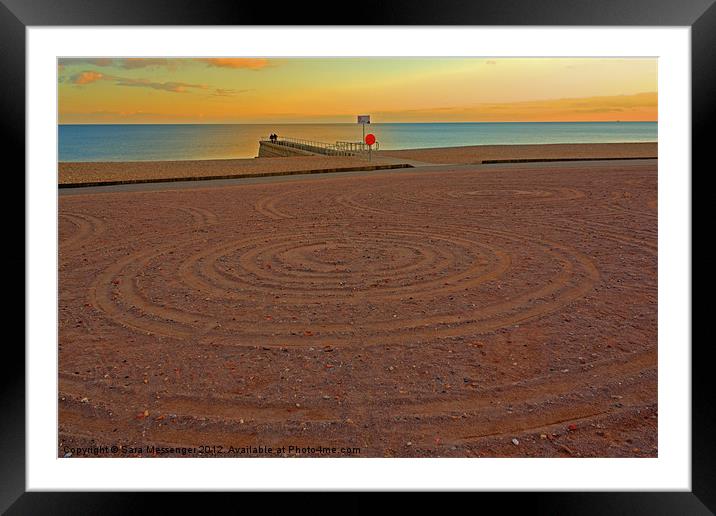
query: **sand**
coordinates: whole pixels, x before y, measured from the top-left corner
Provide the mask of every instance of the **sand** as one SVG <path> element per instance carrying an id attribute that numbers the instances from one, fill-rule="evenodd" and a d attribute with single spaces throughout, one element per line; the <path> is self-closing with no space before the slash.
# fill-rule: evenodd
<path id="1" fill-rule="evenodd" d="M 297 453 L 287 447 L 337 446 L 336 456 L 391 457 L 657 457 L 657 168 L 655 160 L 496 166 L 327 178 L 237 186 L 147 192 L 74 195 L 59 198 L 59 455 L 83 456 L 75 447 L 107 446 L 104 456 L 182 456 L 182 451 L 155 452 L 145 446 L 191 447 L 186 456 L 266 456 L 249 446 L 286 447 L 286 456 L 326 456 L 317 451 Z"/>
<path id="2" fill-rule="evenodd" d="M 366 160 L 351 157 L 313 156 L 290 157 L 213 160 L 174 161 L 120 162 L 67 162 L 59 163 L 59 184 L 146 180 L 154 180 L 203 177 L 220 177 L 229 175 L 246 176 L 285 172 L 364 167 L 370 165 Z"/>
<path id="3" fill-rule="evenodd" d="M 76 162 L 59 163 L 59 184 L 66 185 L 143 181 L 153 181 L 234 176 L 241 177 L 314 171 L 338 171 L 349 169 L 396 166 L 407 163 L 416 166 L 431 164 L 479 163 L 483 160 L 505 159 L 592 158 L 657 157 L 657 145 L 649 143 L 639 144 L 593 144 L 484 146 L 386 151 L 376 152 L 370 162 L 364 157 L 335 157 L 324 156 L 216 160 L 137 162 Z"/>
<path id="4" fill-rule="evenodd" d="M 400 150 L 396 151 L 381 151 L 376 154 L 381 156 L 443 164 L 468 163 L 479 163 L 484 160 L 543 159 L 600 158 L 657 157 L 657 143 L 611 143 L 609 144 L 554 144 L 532 145 L 496 145 Z"/>

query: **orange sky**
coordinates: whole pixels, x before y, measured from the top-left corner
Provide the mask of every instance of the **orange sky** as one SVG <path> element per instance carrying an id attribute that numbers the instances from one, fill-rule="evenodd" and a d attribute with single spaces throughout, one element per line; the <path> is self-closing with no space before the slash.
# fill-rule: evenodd
<path id="1" fill-rule="evenodd" d="M 528 121 L 657 121 L 657 59 L 591 58 L 239 58 L 130 59 L 93 58 L 89 59 L 60 59 L 58 65 L 59 123 L 198 123 L 355 122 L 355 114 L 371 114 L 373 122 Z"/>

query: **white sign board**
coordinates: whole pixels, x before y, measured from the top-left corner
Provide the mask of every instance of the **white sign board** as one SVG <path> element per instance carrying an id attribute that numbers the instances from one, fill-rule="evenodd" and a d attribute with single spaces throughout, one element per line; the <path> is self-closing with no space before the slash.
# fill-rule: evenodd
<path id="1" fill-rule="evenodd" d="M 360 124 L 370 124 L 370 115 L 358 115 L 357 118 L 357 123 Z"/>

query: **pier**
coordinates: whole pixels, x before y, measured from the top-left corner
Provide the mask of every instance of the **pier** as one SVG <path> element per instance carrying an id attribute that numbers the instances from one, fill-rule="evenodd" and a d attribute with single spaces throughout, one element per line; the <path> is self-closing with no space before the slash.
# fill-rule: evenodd
<path id="1" fill-rule="evenodd" d="M 282 137 L 273 141 L 266 139 L 260 140 L 259 147 L 258 157 L 278 157 L 301 156 L 314 156 L 318 155 L 329 156 L 337 156 L 368 157 L 369 146 L 361 142 L 346 142 L 338 141 L 333 144 L 297 138 L 286 138 Z M 377 144 L 372 147 L 373 152 L 379 149 Z"/>

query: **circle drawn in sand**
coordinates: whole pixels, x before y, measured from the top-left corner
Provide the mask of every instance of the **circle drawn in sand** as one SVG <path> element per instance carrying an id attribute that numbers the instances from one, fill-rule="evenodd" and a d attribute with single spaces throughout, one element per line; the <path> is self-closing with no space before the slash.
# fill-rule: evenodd
<path id="1" fill-rule="evenodd" d="M 109 267 L 94 285 L 93 303 L 120 324 L 140 331 L 184 338 L 192 336 L 229 342 L 285 346 L 303 344 L 306 330 L 316 339 L 342 344 L 365 345 L 404 341 L 408 335 L 415 340 L 478 334 L 550 313 L 586 294 L 599 276 L 590 259 L 564 246 L 534 241 L 504 232 L 441 226 L 422 229 L 411 226 L 384 226 L 379 234 L 368 234 L 339 225 L 319 226 L 314 224 L 254 237 L 211 244 L 198 248 L 189 242 L 132 254 Z M 341 308 L 329 319 L 314 318 L 304 329 L 296 325 L 322 303 Z M 549 275 L 536 282 L 523 267 L 513 265 L 526 259 L 541 261 Z M 357 331 L 368 329 L 368 334 L 356 340 L 350 337 Z M 467 309 L 455 305 L 458 296 Z M 155 274 L 162 266 L 165 274 Z"/>

